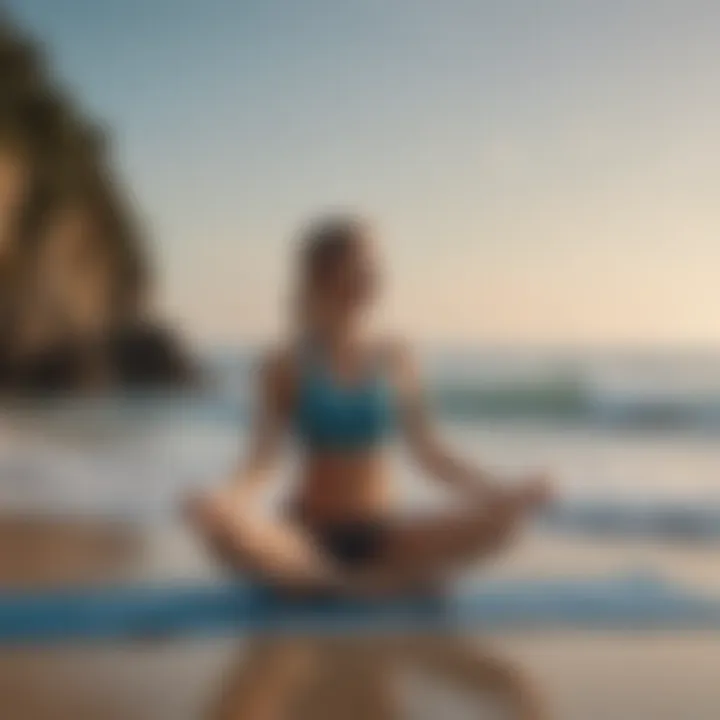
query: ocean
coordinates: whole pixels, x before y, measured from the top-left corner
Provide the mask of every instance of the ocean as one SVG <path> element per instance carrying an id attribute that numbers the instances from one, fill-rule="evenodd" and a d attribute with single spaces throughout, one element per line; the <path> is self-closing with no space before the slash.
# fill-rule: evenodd
<path id="1" fill-rule="evenodd" d="M 553 519 L 557 528 L 621 534 L 649 533 L 677 540 L 720 540 L 720 354 L 685 352 L 555 352 L 486 350 L 428 350 L 422 355 L 429 401 L 436 416 L 438 429 L 457 450 L 502 473 L 511 474 L 526 468 L 545 468 L 555 479 L 564 510 Z M 225 350 L 205 354 L 209 381 L 201 391 L 191 393 L 59 400 L 6 407 L 0 430 L 0 505 L 7 508 L 36 505 L 48 510 L 68 508 L 153 514 L 187 488 L 220 480 L 242 451 L 251 410 L 255 351 Z M 436 494 L 432 483 L 422 478 L 400 450 L 396 475 L 409 504 L 432 502 Z"/>

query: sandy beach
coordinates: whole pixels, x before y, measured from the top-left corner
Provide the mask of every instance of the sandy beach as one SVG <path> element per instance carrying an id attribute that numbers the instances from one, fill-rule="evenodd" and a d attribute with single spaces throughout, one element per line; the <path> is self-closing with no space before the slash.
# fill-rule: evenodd
<path id="1" fill-rule="evenodd" d="M 401 711 L 387 716 L 418 719 L 483 717 L 546 718 L 556 720 L 603 720 L 610 718 L 633 720 L 715 720 L 720 712 L 720 691 L 717 684 L 717 669 L 720 658 L 720 636 L 661 634 L 645 636 L 574 633 L 539 634 L 472 639 L 478 656 L 470 659 L 465 651 L 456 662 L 446 660 L 457 652 L 449 640 L 425 643 L 430 669 L 399 661 L 382 676 L 393 683 L 395 701 Z M 192 720 L 256 717 L 248 713 L 250 688 L 277 681 L 277 667 L 263 676 L 262 653 L 241 640 L 227 640 L 198 642 L 5 653 L 0 657 L 0 702 L 5 717 L 21 720 L 154 720 L 159 719 Z M 353 701 L 364 685 L 356 667 L 368 667 L 367 652 L 349 640 L 343 649 L 321 649 L 313 671 L 326 680 L 313 683 L 310 673 L 301 710 L 290 695 L 288 713 L 280 717 L 315 718 L 326 717 L 329 692 L 336 694 L 334 706 L 343 712 L 333 717 L 374 718 L 379 715 Z M 508 710 L 506 715 L 482 715 L 482 709 L 500 701 Z M 388 654 L 380 641 L 374 641 L 373 655 Z M 353 672 L 342 672 L 343 663 L 338 663 L 338 652 Z"/>
<path id="2" fill-rule="evenodd" d="M 261 718 L 278 703 L 290 718 L 454 718 L 489 717 L 550 718 L 554 720 L 657 719 L 715 720 L 720 714 L 717 668 L 720 662 L 720 635 L 670 632 L 647 634 L 544 631 L 504 633 L 487 638 L 350 638 L 324 642 L 311 638 L 254 639 L 232 638 L 47 649 L 8 650 L 0 653 L 0 704 L 4 716 L 17 720 L 113 720 Z M 708 568 L 720 567 L 720 552 L 668 546 L 565 540 L 536 535 L 527 537 L 510 556 L 485 571 L 490 576 L 606 575 L 646 560 L 676 579 L 718 588 L 718 574 L 709 577 Z M 217 572 L 186 532 L 175 528 L 135 538 L 121 559 L 98 564 L 97 555 L 86 561 L 86 570 L 103 577 L 210 578 Z M 86 571 L 76 565 L 74 573 Z"/>

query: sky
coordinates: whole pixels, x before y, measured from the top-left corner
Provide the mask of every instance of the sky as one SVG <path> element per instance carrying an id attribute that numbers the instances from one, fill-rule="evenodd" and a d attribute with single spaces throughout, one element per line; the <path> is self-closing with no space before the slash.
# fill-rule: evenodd
<path id="1" fill-rule="evenodd" d="M 720 4 L 713 0 L 502 0 L 39 0 L 9 0 L 16 19 L 44 41 L 62 79 L 114 133 L 117 159 L 151 234 L 158 273 L 157 304 L 195 338 L 216 344 L 262 338 L 283 325 L 294 234 L 307 219 L 330 209 L 353 209 L 375 221 L 388 267 L 386 321 L 405 334 L 429 342 L 585 345 L 623 344 L 720 345 L 720 201 L 720 42 Z"/>

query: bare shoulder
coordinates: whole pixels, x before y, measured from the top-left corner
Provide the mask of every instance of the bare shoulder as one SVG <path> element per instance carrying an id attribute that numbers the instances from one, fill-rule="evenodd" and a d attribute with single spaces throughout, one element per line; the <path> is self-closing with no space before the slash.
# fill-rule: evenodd
<path id="1" fill-rule="evenodd" d="M 379 353 L 389 365 L 396 366 L 401 366 L 415 363 L 415 353 L 411 343 L 402 338 L 396 337 L 382 338 L 378 343 Z"/>
<path id="2" fill-rule="evenodd" d="M 390 338 L 382 341 L 380 351 L 385 363 L 391 374 L 400 387 L 407 389 L 413 387 L 417 384 L 419 375 L 419 368 L 416 354 L 411 344 L 402 338 Z"/>

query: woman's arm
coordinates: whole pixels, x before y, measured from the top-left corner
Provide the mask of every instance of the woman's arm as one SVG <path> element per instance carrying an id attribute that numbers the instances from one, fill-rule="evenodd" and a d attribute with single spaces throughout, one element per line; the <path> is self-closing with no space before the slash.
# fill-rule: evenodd
<path id="1" fill-rule="evenodd" d="M 333 562 L 328 559 L 303 532 L 292 523 L 265 517 L 252 504 L 265 484 L 276 459 L 292 405 L 294 388 L 291 395 L 286 391 L 295 384 L 287 371 L 292 365 L 286 360 L 266 362 L 262 367 L 258 384 L 260 391 L 248 451 L 236 470 L 221 487 L 199 497 L 188 499 L 188 518 L 218 557 L 234 569 L 288 588 L 340 588 L 344 582 Z"/>
<path id="2" fill-rule="evenodd" d="M 433 423 L 417 365 L 411 353 L 404 348 L 396 352 L 396 364 L 401 390 L 402 424 L 405 437 L 413 456 L 426 472 L 436 478 L 456 488 L 461 492 L 474 498 L 492 500 L 504 494 L 501 483 L 487 471 L 462 459 L 452 452 L 440 438 Z"/>
<path id="3" fill-rule="evenodd" d="M 288 359 L 279 355 L 264 360 L 258 374 L 258 384 L 257 402 L 251 427 L 248 447 L 245 455 L 234 472 L 219 491 L 231 497 L 234 503 L 246 504 L 254 500 L 263 487 L 279 455 L 281 442 L 285 433 L 291 405 L 290 371 Z"/>

